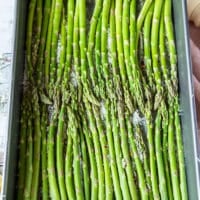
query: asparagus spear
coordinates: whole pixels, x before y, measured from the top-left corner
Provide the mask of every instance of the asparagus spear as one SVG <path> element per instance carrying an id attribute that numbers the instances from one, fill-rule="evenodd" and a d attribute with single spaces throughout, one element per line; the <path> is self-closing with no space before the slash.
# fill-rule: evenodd
<path id="1" fill-rule="evenodd" d="M 86 32 L 86 0 L 80 0 L 78 1 L 79 15 L 79 34 L 80 38 L 79 39 L 80 53 L 80 57 L 81 63 L 80 61 L 81 75 L 81 82 L 83 86 L 84 92 L 85 97 L 91 102 L 97 105 L 99 105 L 99 103 L 94 95 L 93 91 L 92 90 L 89 86 L 88 75 L 87 54 L 86 50 L 87 48 L 86 41 L 87 43 Z"/>
<path id="2" fill-rule="evenodd" d="M 115 19 L 115 1 L 112 1 L 110 13 L 110 23 L 109 21 L 110 29 L 110 49 L 109 47 L 110 52 L 109 52 L 111 56 L 111 60 L 112 74 L 113 84 L 115 92 L 116 95 L 120 96 L 121 99 L 122 97 L 122 85 L 120 76 L 119 71 L 118 63 L 117 58 L 117 51 L 116 36 Z"/>
<path id="3" fill-rule="evenodd" d="M 34 137 L 34 141 L 33 146 L 34 144 L 33 151 L 33 173 L 31 187 L 31 199 L 35 200 L 38 199 L 39 181 L 39 174 L 41 155 L 41 135 L 40 116 L 39 103 L 37 91 L 33 90 L 33 105 L 34 123 L 34 134 L 33 139 Z"/>
<path id="4" fill-rule="evenodd" d="M 92 139 L 91 134 L 89 129 L 84 115 L 82 113 L 82 117 L 81 117 L 83 124 L 83 130 L 86 141 L 87 147 L 88 150 L 90 163 L 91 169 L 90 180 L 91 178 L 91 199 L 93 200 L 98 199 L 98 182 L 97 165 L 95 153 L 94 146 Z"/>
<path id="5" fill-rule="evenodd" d="M 168 43 L 169 54 L 170 62 L 170 75 L 172 83 L 172 85 L 174 92 L 173 94 L 177 94 L 178 86 L 177 71 L 176 66 L 177 68 L 176 48 L 175 44 L 173 27 L 172 20 L 171 8 L 172 8 L 171 4 L 172 4 L 171 0 L 167 1 L 165 1 L 164 8 L 164 17 L 165 25 L 166 35 Z"/>
<path id="6" fill-rule="evenodd" d="M 162 112 L 162 119 L 163 117 L 162 124 L 163 135 L 162 142 L 163 140 L 162 144 L 163 152 L 164 162 L 166 178 L 167 183 L 167 187 L 169 199 L 173 199 L 172 186 L 170 175 L 168 157 L 168 126 L 169 120 L 168 111 L 166 105 L 163 105 Z"/>
<path id="7" fill-rule="evenodd" d="M 78 17 L 79 3 L 78 3 L 79 1 L 76 2 L 76 12 L 74 17 L 75 1 L 73 0 L 69 0 L 67 3 L 67 43 L 66 56 L 66 60 L 63 77 L 62 76 L 63 80 L 62 85 L 63 93 L 65 93 L 67 86 L 68 81 L 70 77 L 71 67 L 72 56 L 73 44 L 77 44 L 78 41 L 73 41 L 73 34 L 74 26 L 75 16 Z M 76 23 L 75 23 L 76 26 L 78 24 Z"/>
<path id="8" fill-rule="evenodd" d="M 79 41 L 80 49 L 80 56 L 81 60 L 80 64 L 81 70 L 81 80 L 83 85 L 86 90 L 88 89 L 87 76 L 87 69 L 86 50 L 85 52 L 86 48 L 86 0 L 79 0 L 77 5 L 79 9 L 79 31 L 80 37 Z"/>
<path id="9" fill-rule="evenodd" d="M 165 96 L 166 100 L 168 97 L 169 96 L 174 96 L 173 93 L 174 92 L 172 87 L 171 82 L 169 75 L 169 70 L 167 66 L 166 52 L 165 41 L 165 33 L 164 16 L 165 14 L 164 9 L 164 5 L 163 7 L 163 11 L 161 17 L 160 25 L 159 38 L 160 59 L 161 67 L 161 68 L 167 93 Z M 169 169 L 168 154 L 168 140 L 167 142 L 168 134 L 168 122 L 169 120 L 168 113 L 166 105 L 162 104 L 162 113 L 163 121 L 162 119 L 163 138 L 163 154 L 165 170 L 167 184 L 168 196 L 169 199 L 173 199 L 172 187 L 171 182 Z"/>
<path id="10" fill-rule="evenodd" d="M 180 186 L 179 178 L 178 169 L 176 158 L 175 143 L 174 120 L 174 110 L 173 108 L 169 108 L 169 118 L 168 135 L 168 153 L 169 151 L 168 157 L 169 155 L 170 172 L 172 184 L 173 194 L 174 199 L 177 200 L 181 199 Z"/>
<path id="11" fill-rule="evenodd" d="M 137 46 L 138 44 L 139 36 L 141 32 L 142 26 L 149 10 L 153 1 L 151 0 L 146 0 L 143 5 L 141 10 L 140 10 L 139 14 L 137 18 L 137 33 L 136 44 L 136 48 L 139 46 Z"/>
<path id="12" fill-rule="evenodd" d="M 160 19 L 163 3 L 163 1 L 161 0 L 155 0 L 153 16 L 152 22 L 151 37 L 151 51 L 153 68 L 155 79 L 156 86 L 157 90 L 157 97 L 156 101 L 161 98 L 160 96 L 162 92 L 162 88 L 161 73 L 159 67 L 158 59 L 159 53 L 158 49 L 159 45 L 159 29 Z"/>
<path id="13" fill-rule="evenodd" d="M 129 31 L 130 19 L 131 12 L 130 14 L 130 4 L 129 0 L 124 0 L 123 5 L 122 22 L 122 27 L 123 45 L 123 50 L 125 65 L 127 73 L 128 80 L 129 82 L 130 92 L 133 97 L 134 95 L 134 80 L 132 74 L 132 69 L 130 59 L 130 35 Z M 117 56 L 121 56 L 120 54 Z"/>
<path id="14" fill-rule="evenodd" d="M 149 199 L 153 200 L 153 194 L 151 182 L 150 165 L 149 160 L 149 154 L 148 150 L 146 134 L 144 138 L 144 129 L 143 125 L 135 125 L 135 144 L 136 142 L 138 152 L 140 152 L 142 156 L 141 155 L 141 160 L 143 164 L 146 180 L 147 187 L 149 195 Z"/>
<path id="15" fill-rule="evenodd" d="M 146 119 L 147 133 L 148 147 L 149 149 L 150 165 L 151 181 L 153 194 L 154 199 L 160 199 L 158 184 L 157 170 L 156 165 L 155 154 L 155 150 L 153 134 L 153 117 L 151 115 L 150 109 L 146 111 L 148 112 L 146 114 L 145 112 Z"/>
<path id="16" fill-rule="evenodd" d="M 32 47 L 33 31 L 33 26 L 34 16 L 36 5 L 36 0 L 31 0 L 29 4 L 28 14 L 27 27 L 27 31 L 26 36 L 27 34 L 26 45 L 26 50 L 27 66 L 27 79 L 32 82 L 33 80 L 33 76 L 32 78 L 33 72 L 33 66 L 32 51 Z"/>
<path id="17" fill-rule="evenodd" d="M 164 80 L 165 85 L 164 86 L 166 87 L 168 94 L 167 92 L 167 96 L 169 96 L 174 97 L 174 93 L 172 84 L 171 79 L 171 77 L 169 77 L 170 73 L 170 69 L 168 68 L 168 64 L 166 56 L 167 56 L 167 51 L 165 43 L 166 42 L 165 33 L 166 29 L 165 26 L 164 17 L 165 15 L 164 8 L 163 6 L 163 11 L 161 17 L 160 25 L 159 36 L 159 42 L 160 58 L 161 68 Z"/>
<path id="18" fill-rule="evenodd" d="M 106 88 L 105 84 L 105 80 L 104 80 L 101 63 L 101 25 L 102 17 L 100 16 L 98 20 L 98 21 L 95 37 L 95 62 L 97 74 L 98 79 L 98 83 L 99 87 L 98 88 L 99 92 L 99 96 L 103 99 L 105 99 L 106 93 L 105 86 Z"/>
<path id="19" fill-rule="evenodd" d="M 43 4 L 42 0 L 37 0 L 36 5 L 36 9 L 35 14 L 36 18 L 36 22 L 34 26 L 35 28 L 34 33 L 34 37 L 32 41 L 33 48 L 32 53 L 33 62 L 33 66 L 35 66 L 36 63 L 38 58 L 38 50 L 40 42 L 41 31 L 42 25 L 43 9 Z"/>
<path id="20" fill-rule="evenodd" d="M 124 60 L 123 46 L 122 33 L 122 14 L 121 16 L 122 10 L 122 0 L 116 0 L 115 7 L 115 12 L 116 30 L 117 48 L 118 57 L 118 61 L 120 72 L 121 79 L 122 81 L 124 97 L 125 98 L 125 102 L 131 112 L 133 109 L 133 104 L 131 99 L 130 96 L 129 86 L 127 80 L 127 73 Z"/>
<path id="21" fill-rule="evenodd" d="M 92 134 L 92 138 L 93 140 L 95 153 L 97 165 L 98 166 L 97 170 L 98 174 L 98 198 L 101 199 L 105 199 L 105 177 L 103 163 L 102 148 L 101 150 L 100 140 L 96 126 L 95 119 L 94 119 L 91 106 L 87 100 L 85 102 L 85 106 L 87 109 L 86 111 L 88 118 L 90 130 Z"/>
<path id="22" fill-rule="evenodd" d="M 137 199 L 139 198 L 138 193 L 136 186 L 136 184 L 133 175 L 133 170 L 132 170 L 130 157 L 128 143 L 127 132 L 124 119 L 124 109 L 121 101 L 117 103 L 118 117 L 120 129 L 121 143 L 122 152 L 124 160 L 125 169 L 128 182 L 130 193 L 132 199 Z"/>
<path id="23" fill-rule="evenodd" d="M 69 124 L 68 130 L 71 135 L 73 142 L 73 172 L 75 189 L 76 195 L 76 199 L 79 200 L 83 200 L 84 198 L 83 190 L 82 177 L 81 172 L 82 174 L 81 165 L 80 150 L 80 139 L 78 131 L 78 127 L 77 120 L 74 115 L 74 111 L 69 108 L 68 109 L 68 116 L 70 116 L 71 123 L 70 121 Z"/>
<path id="24" fill-rule="evenodd" d="M 41 125 L 42 144 L 41 151 L 41 163 L 42 181 L 42 199 L 47 200 L 48 200 L 49 196 L 49 188 L 48 181 L 47 164 L 47 120 L 47 112 L 46 105 L 43 105 L 42 108 Z"/>
<path id="25" fill-rule="evenodd" d="M 26 160 L 25 175 L 25 180 L 24 195 L 24 199 L 28 199 L 27 200 L 31 198 L 31 187 L 33 171 L 33 145 L 32 128 L 32 116 L 29 116 L 27 124 L 27 145 L 26 156 Z"/>
<path id="26" fill-rule="evenodd" d="M 164 167 L 163 155 L 162 150 L 161 140 L 163 135 L 161 129 L 161 114 L 160 110 L 158 110 L 157 115 L 155 121 L 155 147 L 156 157 L 158 173 L 159 187 L 161 199 L 165 199 L 167 200 L 169 198 L 168 195 L 167 188 L 166 177 Z"/>
<path id="27" fill-rule="evenodd" d="M 109 149 L 108 145 L 109 145 L 105 134 L 104 129 L 100 115 L 100 110 L 94 106 L 93 107 L 93 113 L 95 120 L 94 118 L 94 122 L 96 119 L 96 125 L 99 137 L 101 147 L 100 145 L 100 147 L 102 152 L 103 158 L 104 171 L 105 177 L 105 198 L 108 199 L 112 199 L 113 197 L 113 186 L 111 173 L 110 164 L 109 164 L 110 162 L 109 157 L 110 159 Z"/>
<path id="28" fill-rule="evenodd" d="M 82 159 L 83 174 L 84 188 L 84 196 L 86 200 L 90 200 L 91 199 L 90 196 L 91 198 L 90 189 L 91 185 L 90 184 L 90 168 L 88 158 L 88 152 L 85 141 L 81 127 L 79 127 L 80 134 L 80 138 L 81 142 L 80 140 Z M 80 121 L 79 122 L 80 124 Z"/>
<path id="29" fill-rule="evenodd" d="M 175 97 L 174 110 L 174 115 L 175 122 L 174 120 L 175 125 L 176 137 L 177 150 L 178 158 L 179 169 L 180 181 L 180 185 L 181 199 L 187 200 L 188 198 L 187 185 L 185 169 L 184 159 L 183 146 L 180 121 L 178 113 L 179 113 L 179 106 L 178 97 Z"/>
<path id="30" fill-rule="evenodd" d="M 146 17 L 144 21 L 144 54 L 144 61 L 146 68 L 146 74 L 148 78 L 148 82 L 150 86 L 152 92 L 156 91 L 155 90 L 155 84 L 153 78 L 153 69 L 151 55 L 151 48 L 149 44 L 150 44 L 150 40 L 152 20 L 154 5 L 155 4 L 152 4 L 147 13 Z"/>
<path id="31" fill-rule="evenodd" d="M 59 188 L 56 175 L 55 164 L 55 158 L 54 160 L 55 154 L 55 150 L 54 152 L 55 147 L 55 143 L 54 139 L 57 129 L 57 112 L 59 111 L 55 110 L 58 108 L 54 108 L 56 109 L 53 111 L 49 127 L 48 137 L 47 142 L 47 162 L 48 176 L 50 193 L 50 197 L 53 199 L 60 199 Z"/>
<path id="32" fill-rule="evenodd" d="M 65 161 L 65 184 L 69 200 L 70 199 L 76 199 L 75 186 L 74 187 L 73 172 L 73 141 L 70 131 L 70 129 L 68 126 L 67 135 L 67 145 Z"/>
<path id="33" fill-rule="evenodd" d="M 172 89 L 175 92 L 171 92 L 171 96 L 169 92 L 169 101 L 170 99 L 172 95 L 174 98 L 174 113 L 176 133 L 176 137 L 178 156 L 178 160 L 180 176 L 180 184 L 181 198 L 186 200 L 188 196 L 187 192 L 187 188 L 185 170 L 184 164 L 183 145 L 181 133 L 179 115 L 178 117 L 179 108 L 178 99 L 177 95 L 174 96 L 173 94 L 176 94 L 178 93 L 178 87 L 177 68 L 177 64 L 176 51 L 174 35 L 172 20 L 171 7 L 172 9 L 172 2 L 170 1 L 165 1 L 164 10 L 164 15 L 165 27 L 168 44 L 170 63 L 171 68 L 170 73 Z"/>
<path id="34" fill-rule="evenodd" d="M 52 36 L 53 28 L 53 21 L 55 9 L 55 6 L 56 0 L 52 0 L 51 7 L 51 11 L 49 20 L 47 36 L 45 50 L 44 71 L 45 71 L 44 75 L 45 73 L 45 89 L 48 90 L 49 88 L 49 80 L 50 76 L 49 75 L 50 71 L 49 67 L 50 69 L 51 49 Z"/>
<path id="35" fill-rule="evenodd" d="M 95 34 L 97 30 L 97 26 L 99 17 L 102 9 L 102 0 L 98 0 L 95 2 L 95 6 L 92 17 L 90 21 L 90 26 L 88 40 L 87 55 L 89 68 L 90 70 L 90 75 L 92 83 L 94 88 L 97 87 L 97 77 L 95 75 L 95 65 L 93 52 L 95 43 Z M 94 89 L 98 96 L 98 88 L 97 88 L 95 89 Z"/>
<path id="36" fill-rule="evenodd" d="M 110 164 L 112 176 L 114 190 L 115 196 L 117 200 L 122 199 L 122 193 L 119 180 L 119 176 L 117 168 L 115 153 L 113 137 L 112 132 L 111 120 L 110 109 L 110 102 L 108 99 L 105 104 L 106 106 L 106 113 L 105 117 L 106 125 L 106 132 L 108 144 L 109 150 L 110 160 Z M 104 133 L 103 134 L 104 136 Z"/>
<path id="37" fill-rule="evenodd" d="M 20 133 L 19 150 L 19 154 L 18 169 L 19 173 L 18 176 L 17 193 L 17 198 L 18 200 L 23 199 L 25 183 L 26 161 L 27 163 L 26 155 L 26 151 L 28 142 L 28 138 L 27 131 L 28 127 L 26 119 L 27 119 L 28 109 L 27 103 L 24 96 L 22 103 L 21 110 L 22 114 L 20 122 Z"/>
<path id="38" fill-rule="evenodd" d="M 108 37 L 107 29 L 108 29 L 109 16 L 110 12 L 111 0 L 105 0 L 103 1 L 102 10 L 102 14 L 101 31 L 101 56 L 102 70 L 106 84 L 108 92 L 109 93 L 110 88 L 109 73 L 108 57 L 108 53 L 107 49 L 108 49 L 107 45 Z"/>
<path id="39" fill-rule="evenodd" d="M 130 146 L 131 151 L 132 149 L 133 155 L 133 159 L 135 163 L 137 172 L 138 182 L 140 195 L 142 200 L 150 199 L 149 198 L 149 192 L 146 183 L 146 179 L 144 171 L 141 160 L 140 159 L 138 153 L 139 155 L 137 148 L 133 134 L 134 134 L 133 131 L 132 124 L 131 126 L 130 120 L 128 116 L 126 116 L 125 121 L 126 119 L 126 124 L 128 133 L 128 137 Z"/>
<path id="40" fill-rule="evenodd" d="M 44 12 L 43 16 L 41 32 L 40 43 L 38 52 L 37 65 L 37 82 L 38 86 L 40 86 L 44 83 L 42 82 L 44 79 L 44 74 L 43 63 L 45 59 L 44 57 L 46 56 L 44 54 L 45 48 L 47 37 L 47 35 L 49 20 L 51 8 L 51 1 L 49 0 L 45 0 L 44 6 L 43 8 Z"/>
<path id="41" fill-rule="evenodd" d="M 129 190 L 128 181 L 126 175 L 125 169 L 123 168 L 122 159 L 123 158 L 121 144 L 120 136 L 119 132 L 119 123 L 117 120 L 118 118 L 117 113 L 116 100 L 115 102 L 111 102 L 111 121 L 113 136 L 114 142 L 114 146 L 116 157 L 117 166 L 119 174 L 120 185 L 123 197 L 123 199 L 127 199 L 127 200 L 131 199 L 131 195 Z"/>
<path id="42" fill-rule="evenodd" d="M 60 194 L 61 199 L 65 200 L 66 198 L 67 200 L 67 194 L 65 185 L 64 172 L 64 153 L 63 155 L 64 149 L 64 144 L 63 139 L 64 141 L 64 129 L 65 107 L 66 106 L 62 105 L 59 113 L 58 120 L 58 124 L 56 140 L 56 166 L 57 170 L 58 182 Z"/>
<path id="43" fill-rule="evenodd" d="M 54 85 L 56 81 L 56 68 L 57 64 L 56 61 L 57 55 L 56 57 L 57 52 L 58 42 L 58 36 L 60 32 L 60 27 L 62 16 L 61 18 L 62 14 L 63 4 L 63 0 L 55 0 L 54 14 L 53 19 L 52 31 L 51 46 L 51 55 L 49 77 L 49 87 L 50 97 L 52 97 L 54 88 Z"/>
<path id="44" fill-rule="evenodd" d="M 60 57 L 57 69 L 56 81 L 56 85 L 55 90 L 59 90 L 62 89 L 60 85 L 62 83 L 63 73 L 64 69 L 65 69 L 66 53 L 66 43 L 67 45 L 66 41 L 67 37 L 66 24 L 65 13 L 64 8 L 62 14 L 61 31 L 60 38 L 61 42 L 59 43 L 61 43 L 60 50 Z"/>
<path id="45" fill-rule="evenodd" d="M 142 109 L 144 106 L 144 96 L 142 88 L 141 80 L 140 79 L 141 75 L 140 70 L 138 64 L 137 54 L 136 41 L 137 32 L 136 14 L 136 1 L 134 0 L 132 0 L 130 4 L 130 60 L 132 68 L 132 74 L 134 81 L 134 88 L 135 94 L 134 92 L 135 100 L 136 104 Z"/>

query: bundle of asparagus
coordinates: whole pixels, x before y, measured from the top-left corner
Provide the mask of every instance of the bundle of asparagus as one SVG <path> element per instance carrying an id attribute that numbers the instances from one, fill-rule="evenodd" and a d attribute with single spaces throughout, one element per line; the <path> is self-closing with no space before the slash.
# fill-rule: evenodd
<path id="1" fill-rule="evenodd" d="M 58 0 L 30 0 L 28 13 L 26 43 L 26 55 L 25 80 L 22 103 L 17 192 L 17 199 L 63 199 L 101 199 L 135 199 L 188 199 L 187 190 L 179 110 L 178 86 L 176 52 L 171 11 L 171 0 L 70 0 L 66 1 Z"/>

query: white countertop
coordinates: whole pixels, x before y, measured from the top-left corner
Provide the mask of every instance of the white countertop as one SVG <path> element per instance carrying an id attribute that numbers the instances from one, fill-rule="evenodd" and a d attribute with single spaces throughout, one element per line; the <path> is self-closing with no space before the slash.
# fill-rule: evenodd
<path id="1" fill-rule="evenodd" d="M 0 156 L 0 163 L 2 166 L 2 154 L 3 154 L 6 141 L 7 134 L 8 116 L 8 104 L 10 91 L 11 63 L 12 54 L 11 53 L 12 51 L 14 23 L 13 24 L 14 16 L 15 0 L 0 0 Z"/>

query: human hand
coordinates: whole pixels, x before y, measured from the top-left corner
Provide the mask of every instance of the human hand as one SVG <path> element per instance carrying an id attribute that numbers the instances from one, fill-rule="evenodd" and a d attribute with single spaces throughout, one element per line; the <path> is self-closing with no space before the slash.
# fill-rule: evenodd
<path id="1" fill-rule="evenodd" d="M 187 0 L 187 6 L 188 16 L 189 20 L 193 22 L 196 26 L 200 26 L 200 0 Z"/>
<path id="2" fill-rule="evenodd" d="M 196 107 L 197 119 L 198 128 L 199 142 L 200 140 L 200 50 L 192 40 L 190 39 L 191 56 L 192 60 L 193 72 L 193 77 L 194 91 Z"/>

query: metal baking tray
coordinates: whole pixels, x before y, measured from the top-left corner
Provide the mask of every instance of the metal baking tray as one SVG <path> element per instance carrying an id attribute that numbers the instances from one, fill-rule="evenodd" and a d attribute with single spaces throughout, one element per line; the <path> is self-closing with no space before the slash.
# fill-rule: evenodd
<path id="1" fill-rule="evenodd" d="M 192 85 L 191 64 L 190 54 L 189 50 L 187 17 L 186 12 L 186 4 L 185 0 L 173 0 L 173 10 L 175 29 L 176 42 L 178 58 L 179 86 L 180 91 L 181 113 L 182 132 L 183 134 L 184 150 L 188 190 L 189 199 L 194 200 L 200 199 L 200 184 L 198 156 L 197 151 L 198 151 L 197 136 L 197 128 L 195 107 L 194 100 L 194 94 Z M 2 199 L 10 200 L 15 199 L 15 191 L 16 177 L 18 142 L 19 130 L 20 108 L 20 104 L 22 88 L 23 72 L 25 56 L 24 48 L 25 44 L 25 36 L 26 14 L 28 0 L 24 1 L 16 1 L 16 10 L 15 17 L 16 15 L 15 28 L 15 36 L 13 52 L 12 73 L 12 78 L 10 98 L 9 117 L 8 135 L 7 139 L 6 153 L 3 182 L 3 188 Z"/>

